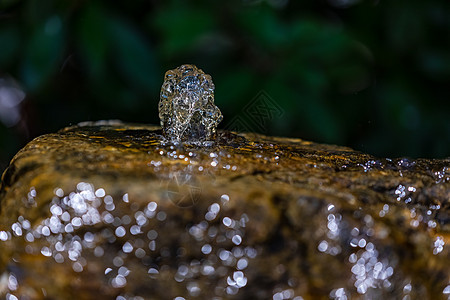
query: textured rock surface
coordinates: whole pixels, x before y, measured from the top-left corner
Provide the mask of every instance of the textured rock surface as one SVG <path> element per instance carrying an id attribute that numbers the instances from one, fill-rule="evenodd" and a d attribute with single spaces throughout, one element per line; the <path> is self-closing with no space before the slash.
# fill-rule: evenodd
<path id="1" fill-rule="evenodd" d="M 186 299 L 333 299 L 357 298 L 378 299 L 447 299 L 450 294 L 450 209 L 450 160 L 379 159 L 342 147 L 311 143 L 303 140 L 219 132 L 214 146 L 201 148 L 191 145 L 173 146 L 161 143 L 161 130 L 156 127 L 105 122 L 72 127 L 37 138 L 17 154 L 3 176 L 0 195 L 0 296 L 14 295 L 22 299 L 92 299 L 101 295 L 106 299 L 171 299 L 182 296 Z"/>

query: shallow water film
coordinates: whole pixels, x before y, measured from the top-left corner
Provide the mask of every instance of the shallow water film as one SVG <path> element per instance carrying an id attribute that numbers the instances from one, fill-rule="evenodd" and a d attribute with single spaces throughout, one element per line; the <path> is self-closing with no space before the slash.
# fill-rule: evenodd
<path id="1" fill-rule="evenodd" d="M 100 295 L 105 299 L 384 299 L 448 299 L 450 295 L 449 205 L 450 193 L 450 160 L 378 159 L 343 147 L 311 143 L 307 141 L 219 131 L 213 143 L 201 146 L 187 143 L 171 143 L 162 137 L 162 130 L 156 127 L 108 122 L 82 124 L 37 138 L 18 153 L 3 176 L 0 192 L 0 295 L 9 299 L 92 299 Z"/>

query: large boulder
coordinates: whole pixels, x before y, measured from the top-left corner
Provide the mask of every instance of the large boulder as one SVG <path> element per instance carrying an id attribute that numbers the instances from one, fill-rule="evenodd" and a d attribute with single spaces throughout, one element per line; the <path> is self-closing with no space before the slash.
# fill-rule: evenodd
<path id="1" fill-rule="evenodd" d="M 83 123 L 36 138 L 17 154 L 3 175 L 0 192 L 0 296 L 10 299 L 210 299 L 344 299 L 352 298 L 383 299 L 447 299 L 450 294 L 450 159 L 441 160 L 376 158 L 344 147 L 312 143 L 304 140 L 218 131 L 215 142 L 208 146 L 166 143 L 159 127 L 111 122 Z"/>

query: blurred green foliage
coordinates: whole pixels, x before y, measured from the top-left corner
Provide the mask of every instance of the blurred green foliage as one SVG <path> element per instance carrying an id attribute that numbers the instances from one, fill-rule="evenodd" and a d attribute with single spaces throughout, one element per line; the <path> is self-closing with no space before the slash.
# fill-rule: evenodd
<path id="1" fill-rule="evenodd" d="M 30 138 L 82 121 L 104 119 L 119 119 L 132 122 L 158 123 L 157 103 L 164 72 L 184 63 L 194 63 L 212 76 L 216 86 L 216 102 L 224 114 L 223 127 L 248 104 L 262 89 L 284 110 L 282 117 L 268 119 L 263 133 L 284 136 L 293 136 L 320 142 L 342 144 L 379 156 L 445 157 L 450 155 L 450 6 L 448 1 L 371 1 L 339 0 L 320 1 L 252 0 L 210 1 L 152 0 L 114 1 L 2 0 L 0 4 L 0 77 L 9 76 L 19 82 L 28 95 L 21 109 L 23 118 L 20 125 L 8 129 L 0 122 L 0 167 L 4 167 L 13 154 Z"/>

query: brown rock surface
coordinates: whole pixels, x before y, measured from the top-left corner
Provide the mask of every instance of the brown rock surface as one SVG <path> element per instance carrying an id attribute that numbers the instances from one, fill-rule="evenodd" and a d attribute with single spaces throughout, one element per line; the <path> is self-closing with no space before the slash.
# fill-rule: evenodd
<path id="1" fill-rule="evenodd" d="M 409 299 L 449 299 L 450 291 L 450 159 L 438 160 L 380 159 L 342 147 L 314 143 L 301 140 L 219 131 L 216 142 L 208 147 L 163 144 L 160 128 L 150 126 L 101 122 L 71 127 L 35 139 L 17 154 L 3 175 L 0 193 L 0 296 L 12 299 L 65 299 L 137 299 L 295 299 Z"/>

